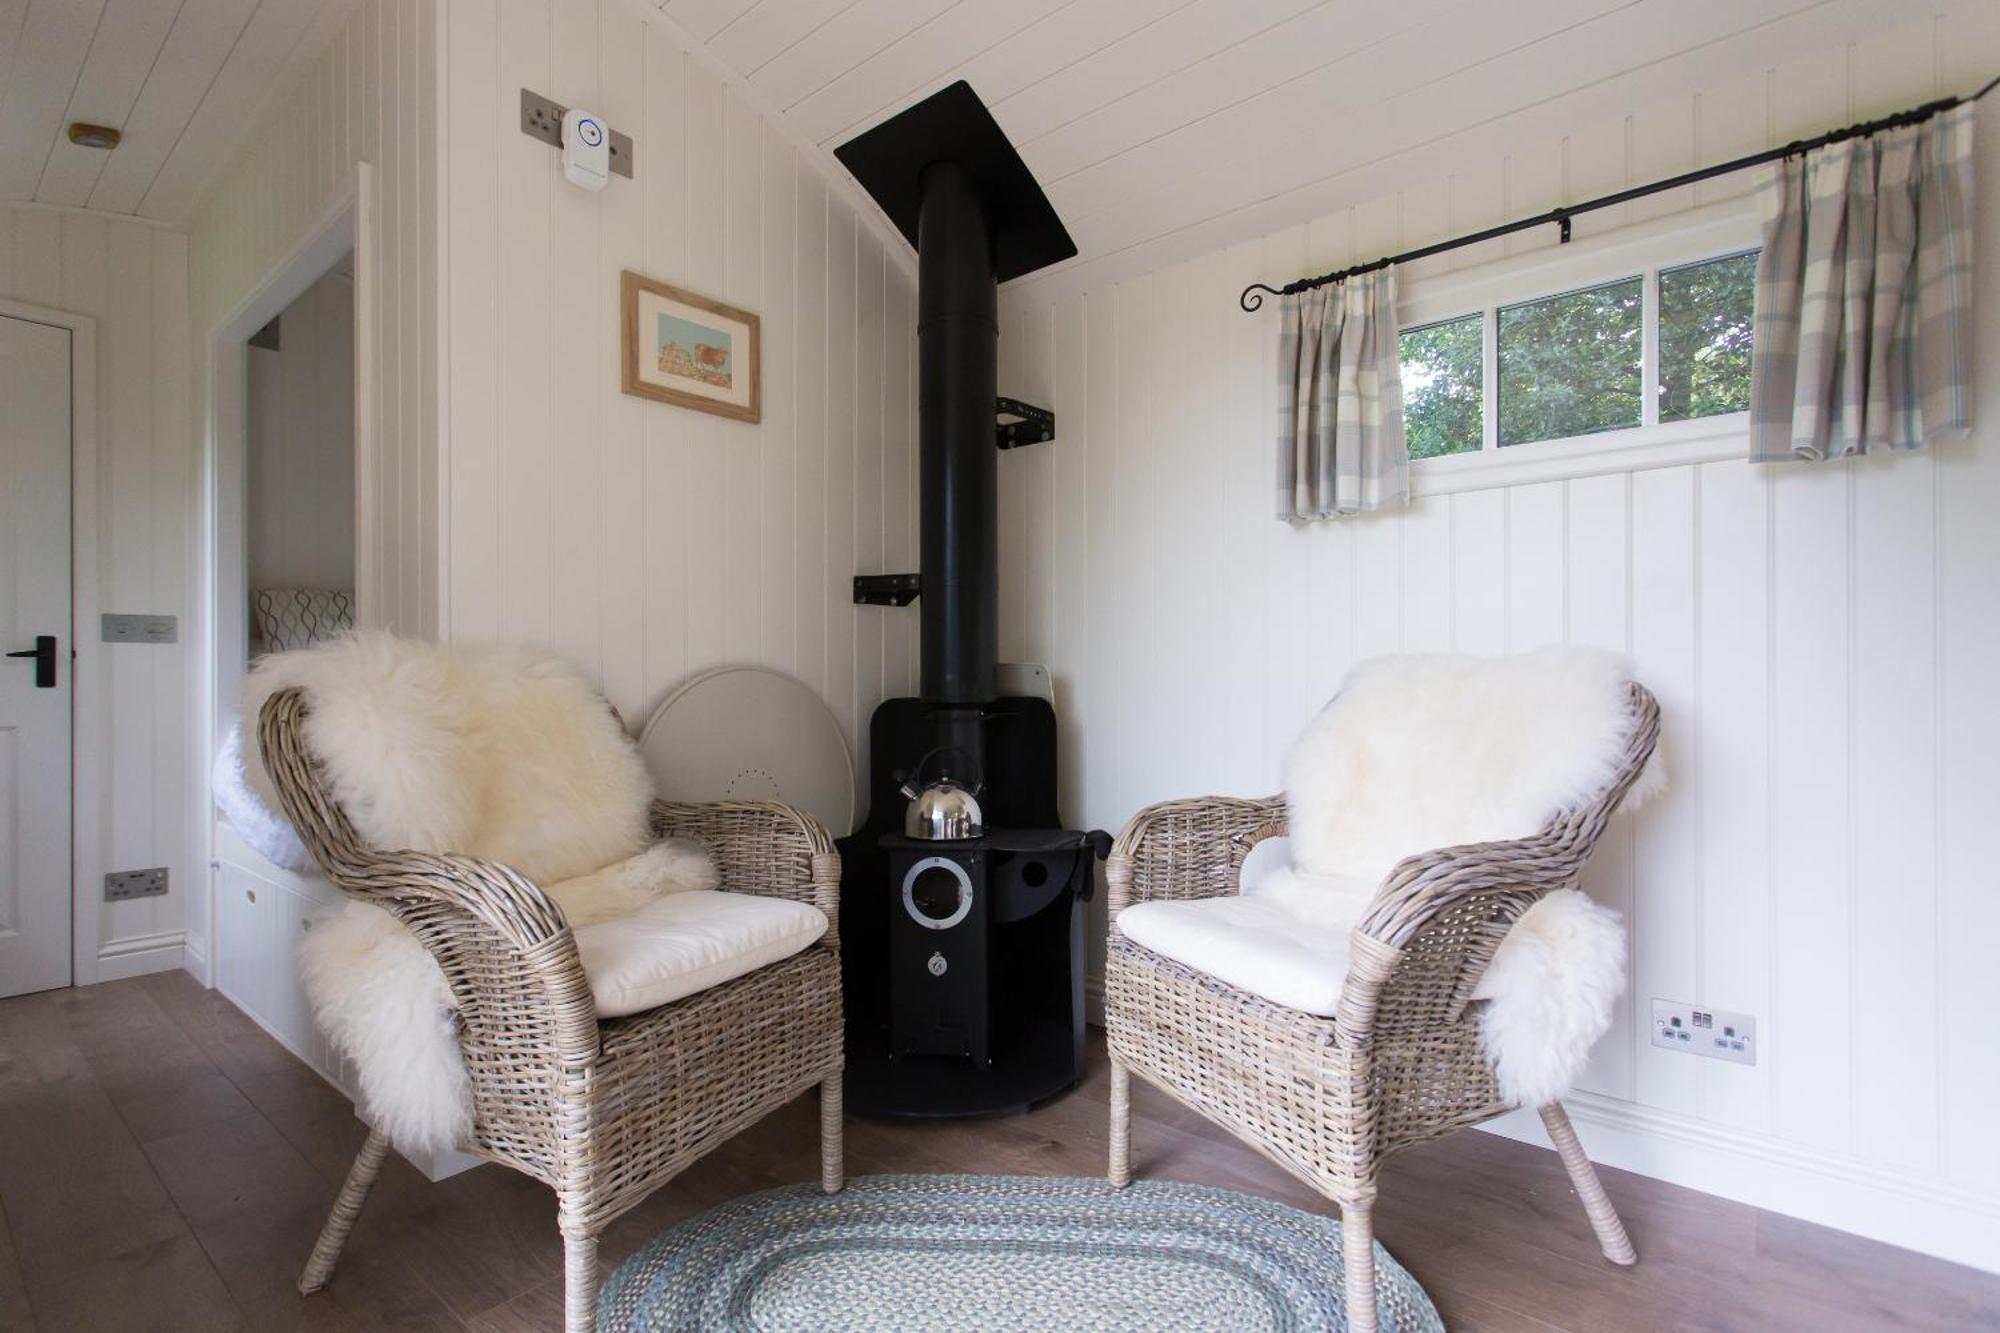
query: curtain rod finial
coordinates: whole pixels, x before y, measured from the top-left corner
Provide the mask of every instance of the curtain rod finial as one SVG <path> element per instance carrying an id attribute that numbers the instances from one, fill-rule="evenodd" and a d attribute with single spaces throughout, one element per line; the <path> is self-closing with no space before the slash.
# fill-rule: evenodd
<path id="1" fill-rule="evenodd" d="M 1263 293 L 1274 295 L 1284 294 L 1262 283 L 1252 283 L 1243 290 L 1239 297 L 1240 308 L 1245 312 L 1255 312 L 1260 309 L 1264 303 Z"/>

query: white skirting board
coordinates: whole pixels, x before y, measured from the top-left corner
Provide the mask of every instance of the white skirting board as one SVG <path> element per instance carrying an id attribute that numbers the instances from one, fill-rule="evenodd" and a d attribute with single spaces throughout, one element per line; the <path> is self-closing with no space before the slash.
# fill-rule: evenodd
<path id="1" fill-rule="evenodd" d="M 98 952 L 97 982 L 125 979 L 153 973 L 184 968 L 186 956 L 184 933 L 180 930 L 113 941 L 101 946 Z"/>
<path id="2" fill-rule="evenodd" d="M 247 846 L 225 825 L 217 824 L 213 948 L 207 981 L 282 1045 L 351 1100 L 355 1100 L 349 1071 L 314 1023 L 293 955 L 296 940 L 309 917 L 340 901 L 338 891 L 319 877 L 300 875 L 273 865 Z M 436 1154 L 403 1154 L 427 1179 L 440 1180 L 481 1164 L 481 1158 L 449 1150 Z"/>
<path id="3" fill-rule="evenodd" d="M 1587 1152 L 1596 1162 L 1992 1272 L 2000 1272 L 2000 1202 L 1970 1191 L 1704 1122 L 1691 1117 L 1584 1092 L 1563 1100 Z M 1550 1146 L 1539 1119 L 1532 1111 L 1521 1110 L 1479 1126 L 1486 1131 L 1542 1147 Z"/>

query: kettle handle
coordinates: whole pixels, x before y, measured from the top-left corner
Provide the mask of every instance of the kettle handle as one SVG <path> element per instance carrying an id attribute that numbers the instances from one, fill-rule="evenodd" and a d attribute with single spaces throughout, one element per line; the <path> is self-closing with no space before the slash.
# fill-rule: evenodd
<path id="1" fill-rule="evenodd" d="M 979 766 L 972 753 L 963 746 L 947 745 L 936 747 L 925 753 L 899 789 L 907 799 L 916 800 L 923 783 L 923 772 L 926 765 L 939 755 L 955 752 L 963 755 L 970 768 L 974 770 L 974 780 L 969 784 L 959 784 L 976 797 L 984 791 L 983 774 L 979 772 Z M 940 780 L 948 780 L 946 775 L 940 772 Z"/>

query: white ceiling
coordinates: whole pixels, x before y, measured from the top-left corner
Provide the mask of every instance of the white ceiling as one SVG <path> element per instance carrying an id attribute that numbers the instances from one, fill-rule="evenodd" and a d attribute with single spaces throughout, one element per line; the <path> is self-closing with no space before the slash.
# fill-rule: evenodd
<path id="1" fill-rule="evenodd" d="M 0 0 L 0 200 L 42 202 L 183 222 L 195 211 L 207 182 L 229 159 L 272 94 L 351 7 L 349 0 Z M 121 129 L 124 141 L 110 153 L 70 144 L 65 126 L 79 120 Z"/>
<path id="2" fill-rule="evenodd" d="M 1089 0 L 656 0 L 664 11 L 808 140 L 828 149 L 955 79 L 969 79 L 1037 174 L 1080 247 L 1080 257 L 1031 280 L 1093 285 L 1338 209 L 1539 135 L 1552 134 L 1937 9 L 1935 0 Z M 0 197 L 186 221 L 267 101 L 352 7 L 351 0 L 0 0 Z M 122 128 L 125 141 L 111 154 L 70 145 L 63 131 L 75 119 Z"/>
<path id="3" fill-rule="evenodd" d="M 1492 159 L 1496 145 L 1564 130 L 1828 46 L 1941 7 L 1900 0 L 1115 0 L 664 0 L 660 7 L 812 141 L 828 149 L 957 78 L 971 81 L 1042 183 L 1081 249 L 1077 259 L 1044 273 L 1069 285 L 1106 281 L 1347 206 L 1467 160 Z"/>

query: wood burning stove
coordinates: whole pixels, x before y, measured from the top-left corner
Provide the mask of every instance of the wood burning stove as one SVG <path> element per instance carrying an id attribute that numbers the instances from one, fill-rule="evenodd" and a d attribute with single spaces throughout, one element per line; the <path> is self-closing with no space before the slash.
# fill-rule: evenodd
<path id="1" fill-rule="evenodd" d="M 960 81 L 839 147 L 835 153 L 918 250 L 921 573 L 857 576 L 856 601 L 901 606 L 916 598 L 921 619 L 921 696 L 886 700 L 872 717 L 869 816 L 843 843 L 842 942 L 849 1021 L 847 1105 L 861 1114 L 964 1115 L 1021 1109 L 1074 1085 L 1082 1070 L 1084 909 L 1108 835 L 1061 828 L 1056 796 L 1056 718 L 1047 699 L 998 693 L 997 449 L 1052 439 L 1053 414 L 997 395 L 997 284 L 1075 255 L 1075 246 L 1037 183 L 970 86 Z M 905 828 L 905 782 L 922 791 L 920 768 L 942 756 L 961 790 L 977 783 L 978 837 L 914 838 Z"/>

